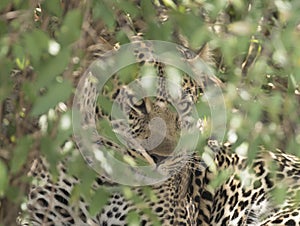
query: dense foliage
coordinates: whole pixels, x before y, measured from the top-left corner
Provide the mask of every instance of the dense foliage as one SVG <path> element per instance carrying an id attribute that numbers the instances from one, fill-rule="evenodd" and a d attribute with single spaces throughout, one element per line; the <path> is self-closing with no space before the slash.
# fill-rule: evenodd
<path id="1" fill-rule="evenodd" d="M 264 1 L 243 1 L 239 0 L 227 1 L 217 0 L 207 1 L 201 0 L 179 1 L 163 0 L 152 3 L 148 0 L 86 0 L 82 1 L 68 0 L 46 0 L 42 1 L 16 0 L 1 0 L 0 5 L 0 208 L 0 225 L 14 225 L 22 204 L 26 199 L 26 193 L 30 180 L 26 175 L 35 156 L 43 154 L 51 165 L 55 166 L 60 159 L 77 151 L 70 139 L 73 130 L 70 124 L 72 98 L 78 79 L 94 57 L 112 49 L 114 45 L 128 43 L 128 38 L 121 27 L 129 23 L 133 30 L 144 33 L 145 39 L 163 40 L 187 45 L 195 51 L 207 41 L 213 51 L 216 68 L 216 75 L 226 84 L 223 92 L 227 110 L 227 125 L 225 139 L 233 142 L 233 147 L 246 147 L 251 159 L 261 146 L 271 150 L 278 148 L 290 153 L 300 156 L 298 149 L 300 142 L 300 57 L 300 20 L 299 16 L 300 2 L 280 0 Z M 91 214 L 97 213 L 108 194 L 104 189 L 94 193 L 90 193 L 90 186 L 96 175 L 92 170 L 88 170 L 80 155 L 68 164 L 71 173 L 85 181 L 73 191 L 74 201 L 82 193 L 91 204 L 90 209 Z M 130 190 L 124 186 L 124 194 L 131 198 Z M 57 176 L 56 167 L 52 167 L 52 174 Z M 130 222 L 138 221 L 133 213 Z"/>

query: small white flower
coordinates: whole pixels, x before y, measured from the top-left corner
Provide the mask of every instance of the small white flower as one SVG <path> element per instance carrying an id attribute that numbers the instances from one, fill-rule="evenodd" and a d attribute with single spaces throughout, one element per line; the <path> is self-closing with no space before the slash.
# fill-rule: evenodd
<path id="1" fill-rule="evenodd" d="M 64 144 L 63 151 L 62 149 L 63 153 L 67 153 L 68 152 L 72 149 L 73 145 L 73 142 L 72 141 L 68 141 Z"/>
<path id="2" fill-rule="evenodd" d="M 59 102 L 58 105 L 58 109 L 62 112 L 66 112 L 68 108 L 66 104 L 62 102 Z"/>
<path id="3" fill-rule="evenodd" d="M 231 130 L 229 130 L 228 133 L 228 141 L 231 143 L 235 143 L 237 141 L 238 137 L 235 131 Z"/>
<path id="4" fill-rule="evenodd" d="M 60 44 L 53 40 L 51 40 L 49 41 L 48 50 L 49 54 L 53 55 L 54 56 L 58 54 L 60 50 Z"/>
<path id="5" fill-rule="evenodd" d="M 26 203 L 22 203 L 21 205 L 21 209 L 22 211 L 26 211 L 27 209 L 27 204 Z"/>
<path id="6" fill-rule="evenodd" d="M 60 122 L 60 128 L 63 130 L 68 130 L 71 126 L 71 120 L 69 115 L 63 115 Z"/>
<path id="7" fill-rule="evenodd" d="M 43 115 L 39 118 L 39 125 L 42 133 L 46 133 L 48 126 L 47 116 L 45 114 Z"/>
<path id="8" fill-rule="evenodd" d="M 245 142 L 244 142 L 236 148 L 235 152 L 239 155 L 245 157 L 247 157 L 248 150 L 249 144 Z"/>
<path id="9" fill-rule="evenodd" d="M 51 108 L 50 110 L 49 108 L 48 114 L 48 118 L 50 121 L 54 121 L 55 120 L 57 116 L 55 110 Z"/>

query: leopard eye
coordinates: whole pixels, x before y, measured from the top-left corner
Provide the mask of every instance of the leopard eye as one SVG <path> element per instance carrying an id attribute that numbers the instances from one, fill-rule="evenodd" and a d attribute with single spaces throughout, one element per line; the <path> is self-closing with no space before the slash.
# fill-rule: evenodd
<path id="1" fill-rule="evenodd" d="M 189 106 L 190 108 L 190 103 L 186 101 L 182 102 L 178 105 L 178 106 L 180 113 L 183 114 L 187 112 L 188 112 Z"/>

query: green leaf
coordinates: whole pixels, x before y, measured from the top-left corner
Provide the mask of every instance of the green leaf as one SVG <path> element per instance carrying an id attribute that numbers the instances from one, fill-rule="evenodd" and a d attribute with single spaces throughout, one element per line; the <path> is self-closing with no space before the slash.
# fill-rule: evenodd
<path id="1" fill-rule="evenodd" d="M 63 114 L 60 119 L 60 126 L 56 136 L 55 141 L 61 146 L 70 138 L 73 133 L 73 130 L 71 122 L 72 122 L 72 116 L 71 112 L 66 112 L 68 113 Z M 68 128 L 66 127 L 69 126 Z"/>
<path id="2" fill-rule="evenodd" d="M 24 46 L 22 44 L 18 43 L 14 45 L 13 46 L 13 53 L 14 59 L 22 59 L 26 57 L 25 51 L 26 53 Z"/>
<path id="3" fill-rule="evenodd" d="M 36 70 L 38 73 L 38 78 L 36 83 L 35 84 L 36 91 L 43 87 L 48 86 L 48 85 L 53 79 L 64 71 L 68 64 L 70 59 L 70 49 L 66 48 L 62 50 L 55 57 L 51 57 L 47 59 L 48 60 L 44 62 L 37 66 Z"/>
<path id="4" fill-rule="evenodd" d="M 4 9 L 6 6 L 7 8 L 8 3 L 10 3 L 10 0 L 1 0 L 0 3 L 0 11 Z"/>
<path id="5" fill-rule="evenodd" d="M 103 113 L 107 114 L 111 114 L 113 103 L 108 97 L 104 96 L 103 97 L 102 95 L 98 97 L 97 103 L 101 108 L 103 112 Z"/>
<path id="6" fill-rule="evenodd" d="M 282 204 L 283 204 L 286 199 L 288 194 L 287 193 L 287 187 L 283 185 L 284 186 L 280 187 L 278 186 L 274 188 L 271 192 L 271 196 L 274 197 L 273 199 L 275 203 L 279 205 Z"/>
<path id="7" fill-rule="evenodd" d="M 1 36 L 0 43 L 1 43 L 0 46 L 1 46 L 0 51 L 0 57 L 2 54 L 1 55 L 2 50 L 1 49 L 5 48 L 3 47 L 8 47 L 9 45 L 9 41 L 10 41 L 8 37 L 4 37 L 7 36 L 9 36 L 8 27 L 7 23 L 4 21 L 0 20 L 0 38 Z"/>
<path id="8" fill-rule="evenodd" d="M 137 212 L 133 211 L 132 211 L 128 212 L 128 213 L 126 217 L 126 222 L 128 222 L 128 225 L 131 226 L 139 226 L 140 224 L 140 217 Z"/>
<path id="9" fill-rule="evenodd" d="M 162 1 L 164 4 L 165 5 L 168 7 L 169 7 L 175 10 L 176 8 L 177 10 L 177 7 L 175 3 L 171 0 L 162 0 Z"/>
<path id="10" fill-rule="evenodd" d="M 43 32 L 41 30 L 37 30 L 38 29 L 28 32 L 24 35 L 24 39 L 26 48 L 26 52 L 32 57 L 33 61 L 38 62 L 42 54 L 48 47 L 49 39 L 47 35 Z"/>
<path id="11" fill-rule="evenodd" d="M 113 130 L 111 123 L 104 119 L 102 119 L 97 122 L 97 128 L 102 136 L 103 136 L 109 139 L 117 144 L 121 145 L 122 144 L 118 138 L 117 138 L 116 134 Z"/>
<path id="12" fill-rule="evenodd" d="M 71 82 L 67 81 L 63 81 L 62 83 L 57 83 L 50 86 L 48 91 L 45 95 L 38 98 L 37 98 L 35 102 L 31 113 L 33 116 L 37 116 L 41 114 L 46 113 L 49 109 L 54 107 L 54 106 L 60 102 L 66 101 L 70 96 L 71 95 L 73 86 L 72 86 Z"/>
<path id="13" fill-rule="evenodd" d="M 130 2 L 131 1 L 127 1 L 121 0 L 123 1 L 118 2 L 117 7 L 122 10 L 127 14 L 129 14 L 131 18 L 137 17 L 140 13 L 140 11 L 137 6 Z"/>
<path id="14" fill-rule="evenodd" d="M 110 192 L 109 192 L 105 189 L 101 188 L 99 189 L 98 189 L 92 197 L 92 198 L 89 208 L 90 206 L 89 211 L 92 217 L 93 216 L 94 216 L 101 211 L 101 208 L 106 204 L 107 204 L 108 199 L 110 196 Z"/>
<path id="15" fill-rule="evenodd" d="M 33 142 L 32 138 L 28 136 L 24 136 L 24 137 L 18 139 L 18 142 L 16 147 L 14 150 L 12 159 L 10 165 L 10 169 L 11 173 L 15 173 L 18 172 L 25 163 L 27 160 L 27 156 L 31 146 Z"/>
<path id="16" fill-rule="evenodd" d="M 91 197 L 91 189 L 92 185 L 95 181 L 96 177 L 96 173 L 91 168 L 90 169 L 86 163 L 82 166 L 81 173 L 80 171 L 78 177 L 81 182 L 80 185 L 80 189 L 82 196 L 86 199 L 90 199 Z"/>
<path id="17" fill-rule="evenodd" d="M 153 21 L 155 18 L 155 13 L 156 11 L 151 1 L 147 0 L 142 0 L 141 3 L 141 8 L 143 17 L 143 19 L 144 17 L 147 22 L 153 22 Z"/>
<path id="18" fill-rule="evenodd" d="M 42 8 L 47 11 L 58 17 L 61 17 L 62 13 L 62 8 L 61 4 L 62 4 L 60 0 L 53 0 L 49 1 L 43 1 L 43 3 Z"/>
<path id="19" fill-rule="evenodd" d="M 11 184 L 7 190 L 6 188 L 6 192 L 5 196 L 10 200 L 14 202 L 20 202 L 21 198 L 23 201 L 24 197 L 24 194 L 20 192 L 20 188 L 16 186 L 12 185 Z"/>
<path id="20" fill-rule="evenodd" d="M 197 28 L 199 28 L 203 27 L 203 22 L 195 15 L 190 13 L 188 14 L 185 13 L 185 14 L 177 12 L 174 12 L 171 16 L 170 18 L 173 22 L 174 24 L 178 25 L 183 34 L 190 40 L 191 39 L 193 34 L 195 34 Z"/>
<path id="21" fill-rule="evenodd" d="M 118 71 L 118 77 L 121 82 L 125 84 L 129 84 L 133 80 L 136 75 L 138 71 L 138 69 L 137 64 L 132 64 L 130 65 L 129 65 L 125 67 Z"/>
<path id="22" fill-rule="evenodd" d="M 111 8 L 106 5 L 103 1 L 99 1 L 97 0 L 92 4 L 94 5 L 92 15 L 93 13 L 93 17 L 95 20 L 101 18 L 109 29 L 109 30 L 113 30 L 116 25 L 116 22 L 114 14 Z"/>
<path id="23" fill-rule="evenodd" d="M 146 38 L 155 40 L 172 41 L 172 32 L 174 29 L 174 28 L 173 24 L 169 21 L 167 21 L 161 25 L 156 22 L 152 20 L 153 21 L 149 21 L 148 25 L 148 29 L 146 34 Z"/>
<path id="24" fill-rule="evenodd" d="M 64 21 L 61 27 L 61 29 L 58 36 L 58 40 L 62 46 L 66 46 L 73 43 L 74 42 L 79 38 L 81 33 L 82 15 L 81 11 L 77 9 L 74 10 L 70 11 L 69 11 L 65 17 Z"/>
<path id="25" fill-rule="evenodd" d="M 8 184 L 8 179 L 7 168 L 3 161 L 1 159 L 0 161 L 0 197 L 3 197 Z"/>
<path id="26" fill-rule="evenodd" d="M 13 2 L 15 8 L 20 9 L 24 9 L 28 10 L 29 8 L 29 4 L 31 4 L 30 1 L 18 0 L 14 0 L 10 2 Z"/>
<path id="27" fill-rule="evenodd" d="M 34 86 L 35 84 L 31 83 L 33 82 L 28 81 L 24 81 L 22 85 L 22 90 L 24 93 L 25 94 L 24 97 L 25 100 L 31 102 L 35 102 L 33 101 L 37 98 Z"/>
<path id="28" fill-rule="evenodd" d="M 271 119 L 276 122 L 276 121 L 279 122 L 279 115 L 282 105 L 283 101 L 284 103 L 282 96 L 278 93 L 276 93 L 274 92 L 273 96 L 272 96 L 266 100 L 266 106 Z"/>
<path id="29" fill-rule="evenodd" d="M 262 106 L 258 104 L 256 103 L 258 102 L 252 101 L 248 101 L 247 106 L 247 107 L 249 110 L 249 114 L 251 118 L 252 121 L 258 121 L 262 113 Z"/>
<path id="30" fill-rule="evenodd" d="M 257 157 L 257 155 L 260 150 L 260 148 L 258 148 L 259 144 L 259 140 L 260 141 L 258 137 L 257 139 L 253 139 L 250 145 L 249 144 L 248 156 L 247 161 L 248 165 L 252 164 L 253 160 Z"/>
<path id="31" fill-rule="evenodd" d="M 0 57 L 0 69 L 1 67 L 0 74 L 0 103 L 8 96 L 11 91 L 13 87 L 13 84 L 10 75 L 10 73 L 12 69 L 12 62 L 7 59 L 1 59 Z"/>
<path id="32" fill-rule="evenodd" d="M 59 173 L 56 167 L 61 158 L 59 157 L 61 157 L 57 150 L 58 150 L 59 146 L 55 141 L 53 141 L 52 137 L 46 136 L 48 137 L 44 136 L 46 137 L 42 137 L 40 141 L 40 149 L 43 155 L 46 157 L 47 161 L 50 165 L 50 172 L 53 177 L 54 182 L 58 177 Z"/>

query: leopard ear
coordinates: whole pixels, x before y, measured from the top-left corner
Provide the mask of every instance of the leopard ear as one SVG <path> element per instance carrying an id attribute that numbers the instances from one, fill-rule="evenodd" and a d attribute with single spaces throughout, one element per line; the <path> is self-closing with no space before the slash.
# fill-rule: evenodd
<path id="1" fill-rule="evenodd" d="M 202 46 L 197 53 L 197 57 L 198 57 L 204 61 L 205 62 L 209 64 L 213 64 L 213 59 L 212 55 L 213 56 L 209 46 L 208 43 L 206 43 L 203 45 Z"/>

